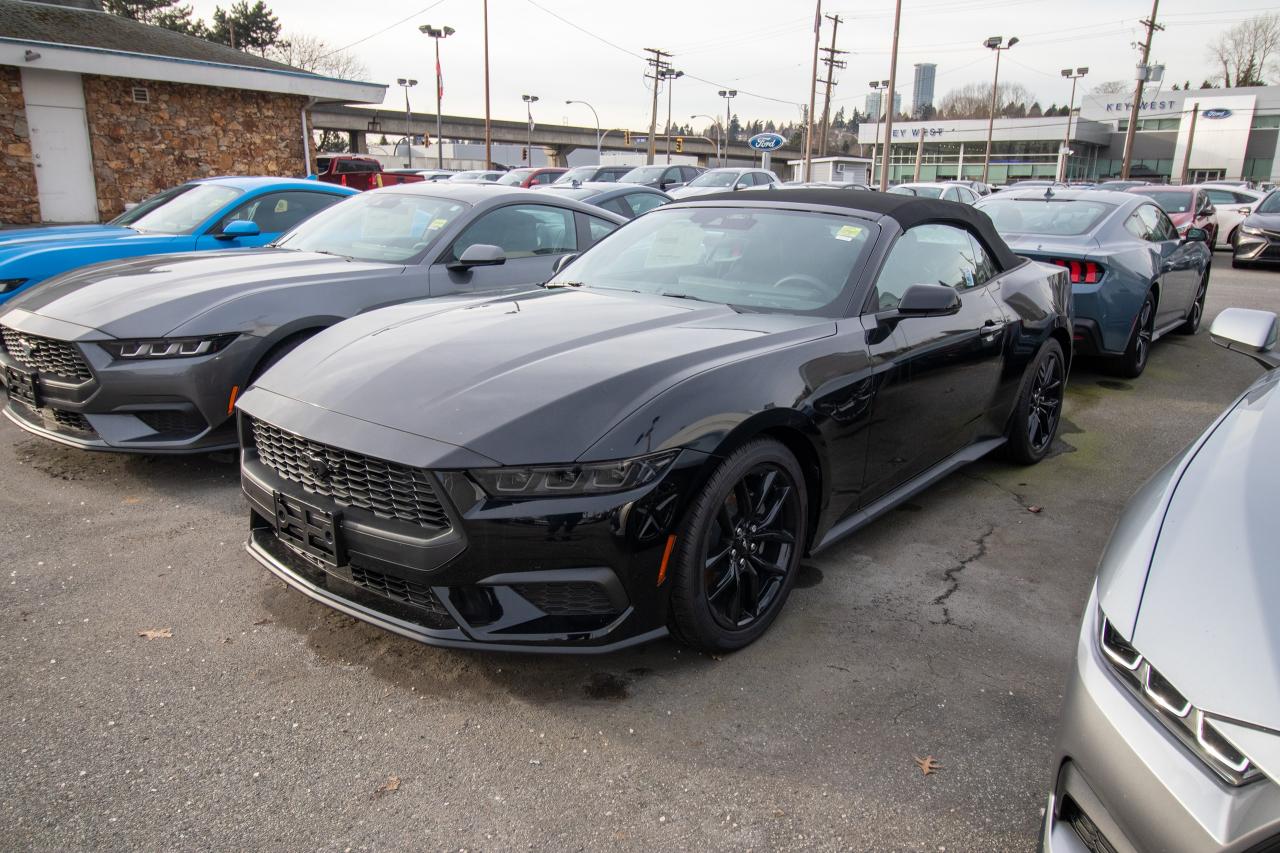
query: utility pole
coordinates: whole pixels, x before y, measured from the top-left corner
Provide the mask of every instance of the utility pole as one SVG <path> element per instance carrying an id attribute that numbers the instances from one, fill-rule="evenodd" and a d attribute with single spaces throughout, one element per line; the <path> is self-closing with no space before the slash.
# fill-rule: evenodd
<path id="1" fill-rule="evenodd" d="M 821 60 L 827 67 L 827 76 L 825 82 L 825 93 L 819 144 L 819 156 L 826 156 L 828 152 L 829 136 L 830 108 L 832 92 L 832 87 L 836 84 L 834 80 L 834 70 L 847 68 L 847 62 L 837 59 L 838 55 L 847 54 L 848 51 L 836 50 L 836 36 L 839 24 L 844 21 L 839 14 L 824 16 L 833 22 L 833 28 L 830 47 L 821 49 L 825 55 Z"/>
<path id="2" fill-rule="evenodd" d="M 891 147 L 892 129 L 894 114 L 894 95 L 896 91 L 896 71 L 900 30 L 901 8 L 901 0 L 896 0 L 892 42 L 890 75 L 888 83 L 888 108 L 886 112 L 886 135 L 884 153 L 882 157 L 882 167 L 880 181 L 880 190 L 886 193 L 889 183 L 889 164 L 891 160 Z"/>
<path id="3" fill-rule="evenodd" d="M 659 49 L 645 48 L 644 50 L 653 55 L 645 61 L 650 65 L 650 71 L 646 72 L 646 77 L 653 81 L 651 119 L 649 133 L 646 164 L 653 165 L 656 154 L 656 122 L 658 105 L 659 85 L 665 71 L 671 69 L 664 59 L 673 55 Z"/>
<path id="4" fill-rule="evenodd" d="M 485 170 L 492 167 L 492 137 L 490 103 L 489 47 L 488 32 L 487 0 L 483 0 L 484 79 L 485 121 Z"/>
<path id="5" fill-rule="evenodd" d="M 817 0 L 816 5 L 814 24 L 814 39 L 810 94 L 806 118 L 805 153 L 803 171 L 803 179 L 806 183 L 811 180 L 814 123 L 814 115 L 816 103 L 817 69 L 819 57 L 821 19 L 822 21 L 821 0 Z"/>
<path id="6" fill-rule="evenodd" d="M 1135 88 L 1126 135 L 1121 180 L 1128 180 L 1130 175 L 1137 122 L 1150 58 L 1150 51 L 1155 31 L 1165 29 L 1156 22 L 1159 0 L 1154 0 L 1150 18 L 1140 22 L 1147 27 L 1147 35 L 1142 47 L 1142 57 Z"/>
<path id="7" fill-rule="evenodd" d="M 1180 183 L 1184 185 L 1188 183 L 1189 173 L 1189 167 L 1196 127 L 1196 123 L 1199 110 L 1198 101 L 1192 107 L 1191 119 L 1188 132 L 1188 136 L 1183 160 Z"/>
<path id="8" fill-rule="evenodd" d="M 921 127 L 919 132 L 917 149 L 914 168 L 913 181 L 919 182 L 921 178 L 922 160 L 923 154 L 924 140 L 926 135 L 925 128 Z"/>

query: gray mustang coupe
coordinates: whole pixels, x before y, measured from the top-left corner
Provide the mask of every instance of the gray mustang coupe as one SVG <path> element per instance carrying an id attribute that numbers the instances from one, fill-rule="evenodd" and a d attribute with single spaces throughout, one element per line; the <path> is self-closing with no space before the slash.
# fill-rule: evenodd
<path id="1" fill-rule="evenodd" d="M 318 330 L 375 307 L 429 297 L 467 295 L 528 287 L 548 280 L 559 258 L 581 251 L 626 221 L 619 215 L 551 194 L 453 183 L 419 183 L 363 193 L 332 206 L 263 249 L 147 257 L 90 266 L 54 278 L 8 302 L 0 316 L 0 372 L 9 393 L 4 415 L 27 431 L 81 448 L 156 453 L 180 453 L 232 447 L 237 443 L 231 416 L 237 396 L 269 366 Z"/>

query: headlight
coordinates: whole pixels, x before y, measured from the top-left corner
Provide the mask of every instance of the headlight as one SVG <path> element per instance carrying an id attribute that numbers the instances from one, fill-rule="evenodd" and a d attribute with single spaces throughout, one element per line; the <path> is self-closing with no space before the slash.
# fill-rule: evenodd
<path id="1" fill-rule="evenodd" d="M 98 343 L 115 358 L 133 360 L 173 358 L 202 356 L 218 352 L 236 338 L 236 333 L 203 337 L 108 341 Z"/>
<path id="2" fill-rule="evenodd" d="M 29 280 L 28 278 L 11 278 L 9 279 L 0 279 L 0 294 L 9 293 L 16 290 Z"/>
<path id="3" fill-rule="evenodd" d="M 526 498 L 604 494 L 627 491 L 648 484 L 659 478 L 671 465 L 679 452 L 674 450 L 618 461 L 585 464 L 530 467 L 510 467 L 470 470 L 470 474 L 489 496 L 503 498 Z"/>
<path id="4" fill-rule="evenodd" d="M 1262 229 L 1255 227 L 1246 225 L 1242 225 L 1240 228 L 1240 232 L 1246 234 L 1257 236 L 1264 236 L 1264 233 Z"/>
<path id="5" fill-rule="evenodd" d="M 1214 727 L 1211 721 L 1153 667 L 1150 662 L 1116 631 L 1100 610 L 1098 644 L 1120 679 L 1149 711 L 1192 752 L 1226 782 L 1237 787 L 1262 778 L 1262 772 Z"/>

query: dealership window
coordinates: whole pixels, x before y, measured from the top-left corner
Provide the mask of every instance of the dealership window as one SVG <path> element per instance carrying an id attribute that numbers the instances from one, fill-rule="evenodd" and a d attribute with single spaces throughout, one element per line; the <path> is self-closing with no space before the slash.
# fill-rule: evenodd
<path id="1" fill-rule="evenodd" d="M 1251 129 L 1276 129 L 1280 128 L 1280 115 L 1255 115 L 1252 120 Z"/>
<path id="2" fill-rule="evenodd" d="M 1273 164 L 1273 158 L 1248 158 L 1244 161 L 1243 178 L 1251 180 L 1266 181 L 1271 179 Z"/>
<path id="3" fill-rule="evenodd" d="M 1137 126 L 1138 132 L 1147 131 L 1160 131 L 1179 130 L 1181 118 L 1148 118 L 1146 119 L 1139 119 Z M 1118 130 L 1122 132 L 1126 131 L 1128 127 L 1128 119 L 1121 119 L 1118 124 Z"/>

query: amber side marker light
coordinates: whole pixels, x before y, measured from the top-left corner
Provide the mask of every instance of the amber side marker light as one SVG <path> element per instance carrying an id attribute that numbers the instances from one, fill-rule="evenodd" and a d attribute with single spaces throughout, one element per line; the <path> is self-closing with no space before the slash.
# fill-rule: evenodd
<path id="1" fill-rule="evenodd" d="M 227 415 L 230 416 L 234 414 L 234 408 L 238 393 L 238 385 L 232 387 L 229 399 L 227 410 Z"/>
<path id="2" fill-rule="evenodd" d="M 667 574 L 668 564 L 676 542 L 677 535 L 673 534 L 668 537 L 658 574 L 656 585 L 660 587 L 665 581 Z"/>

